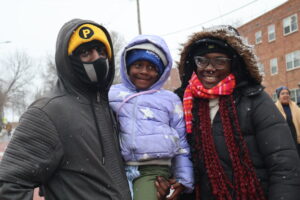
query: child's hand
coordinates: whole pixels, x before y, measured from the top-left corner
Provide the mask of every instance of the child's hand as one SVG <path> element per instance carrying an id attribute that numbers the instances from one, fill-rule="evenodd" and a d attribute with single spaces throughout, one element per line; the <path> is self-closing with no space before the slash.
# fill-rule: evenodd
<path id="1" fill-rule="evenodd" d="M 158 200 L 165 200 L 167 195 L 169 194 L 170 188 L 171 185 L 169 181 L 162 177 L 158 176 L 156 180 L 155 184 L 157 191 L 157 196 Z M 176 183 L 175 179 L 174 180 Z"/>
<path id="2" fill-rule="evenodd" d="M 170 183 L 171 185 L 170 192 L 168 196 L 167 195 L 167 200 L 174 200 L 178 199 L 179 195 L 185 190 L 185 187 L 180 183 L 176 182 L 174 183 Z"/>

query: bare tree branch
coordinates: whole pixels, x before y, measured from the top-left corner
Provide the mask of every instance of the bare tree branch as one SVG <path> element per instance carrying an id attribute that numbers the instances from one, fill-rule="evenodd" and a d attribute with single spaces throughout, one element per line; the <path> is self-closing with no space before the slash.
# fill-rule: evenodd
<path id="1" fill-rule="evenodd" d="M 0 91 L 0 116 L 3 116 L 3 112 L 5 107 L 14 107 L 18 110 L 22 110 L 22 108 L 26 107 L 24 99 L 25 93 L 24 89 L 27 84 L 33 79 L 34 75 L 29 71 L 32 67 L 32 61 L 30 57 L 24 52 L 20 51 L 17 51 L 11 55 L 1 62 L 0 69 L 1 74 L 0 80 L 1 84 Z"/>
<path id="2" fill-rule="evenodd" d="M 115 75 L 114 79 L 113 84 L 120 83 L 121 80 L 120 75 L 120 55 L 122 50 L 126 43 L 124 37 L 122 35 L 115 31 L 111 31 L 111 36 L 113 44 L 114 53 L 115 61 Z"/>

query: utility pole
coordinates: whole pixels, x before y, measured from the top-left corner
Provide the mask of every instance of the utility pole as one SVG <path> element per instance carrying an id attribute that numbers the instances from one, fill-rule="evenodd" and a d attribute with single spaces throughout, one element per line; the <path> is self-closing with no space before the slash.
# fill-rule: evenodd
<path id="1" fill-rule="evenodd" d="M 140 36 L 142 33 L 141 24 L 140 15 L 140 11 L 139 0 L 136 0 L 137 4 L 137 14 L 138 26 L 138 30 L 140 32 L 138 32 Z"/>

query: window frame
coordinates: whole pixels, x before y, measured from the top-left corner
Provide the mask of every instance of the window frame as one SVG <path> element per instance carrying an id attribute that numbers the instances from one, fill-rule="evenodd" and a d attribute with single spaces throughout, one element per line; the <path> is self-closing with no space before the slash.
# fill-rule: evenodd
<path id="1" fill-rule="evenodd" d="M 300 50 L 296 50 L 296 51 L 291 52 L 285 55 L 285 61 L 286 67 L 286 71 L 289 71 L 300 68 Z M 290 62 L 293 65 L 289 68 L 288 64 L 289 65 Z M 298 65 L 296 66 L 295 67 L 295 62 L 298 61 Z"/>
<path id="2" fill-rule="evenodd" d="M 274 102 L 276 102 L 278 100 L 277 93 L 275 92 L 271 94 L 273 95 L 271 97 Z"/>
<path id="3" fill-rule="evenodd" d="M 259 44 L 262 43 L 262 31 L 261 30 L 256 32 L 255 33 L 255 44 Z"/>
<path id="4" fill-rule="evenodd" d="M 264 64 L 260 62 L 258 62 L 258 65 L 257 63 L 260 75 L 264 76 L 265 75 L 265 71 Z"/>
<path id="5" fill-rule="evenodd" d="M 274 58 L 270 59 L 270 72 L 271 76 L 274 75 L 278 74 L 278 59 L 277 58 Z M 273 73 L 273 68 L 275 67 L 276 68 L 276 72 Z M 274 64 L 276 65 L 273 65 Z"/>
<path id="6" fill-rule="evenodd" d="M 285 36 L 293 33 L 297 31 L 298 31 L 298 19 L 297 14 L 292 14 L 294 15 L 291 15 L 283 19 L 282 23 L 283 27 L 283 35 Z M 292 28 L 293 26 L 292 19 L 294 17 L 296 18 L 296 22 L 295 23 L 296 27 L 293 31 Z M 288 29 L 289 27 L 289 32 L 287 32 L 285 31 L 287 27 Z"/>
<path id="7" fill-rule="evenodd" d="M 271 42 L 276 40 L 276 33 L 275 24 L 272 24 L 268 26 L 268 42 Z M 273 33 L 274 37 L 273 39 L 270 39 L 270 37 Z"/>
<path id="8" fill-rule="evenodd" d="M 293 88 L 295 89 L 290 89 L 290 99 L 296 103 L 297 104 L 299 104 L 300 102 L 297 101 L 300 100 L 300 88 Z"/>

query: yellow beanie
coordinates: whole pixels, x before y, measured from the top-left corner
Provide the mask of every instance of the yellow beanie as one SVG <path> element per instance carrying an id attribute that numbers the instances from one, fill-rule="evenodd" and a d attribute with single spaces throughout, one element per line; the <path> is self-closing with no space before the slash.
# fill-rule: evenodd
<path id="1" fill-rule="evenodd" d="M 105 45 L 108 55 L 109 59 L 111 59 L 112 55 L 111 48 L 108 40 L 103 30 L 96 26 L 91 24 L 83 24 L 75 30 L 70 39 L 68 49 L 68 55 L 72 55 L 70 54 L 80 45 L 84 43 L 91 42 L 89 41 L 97 40 L 101 42 Z"/>

